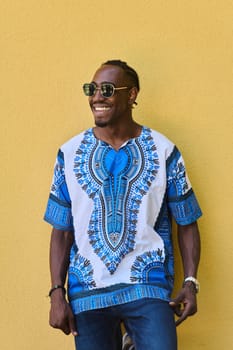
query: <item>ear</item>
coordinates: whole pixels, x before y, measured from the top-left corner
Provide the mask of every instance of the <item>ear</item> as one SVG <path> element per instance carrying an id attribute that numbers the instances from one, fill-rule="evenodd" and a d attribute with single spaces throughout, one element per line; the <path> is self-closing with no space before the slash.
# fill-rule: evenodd
<path id="1" fill-rule="evenodd" d="M 138 93 L 138 89 L 136 87 L 132 87 L 129 92 L 129 103 L 132 107 L 134 105 L 132 104 L 137 104 L 136 101 L 136 100 Z"/>

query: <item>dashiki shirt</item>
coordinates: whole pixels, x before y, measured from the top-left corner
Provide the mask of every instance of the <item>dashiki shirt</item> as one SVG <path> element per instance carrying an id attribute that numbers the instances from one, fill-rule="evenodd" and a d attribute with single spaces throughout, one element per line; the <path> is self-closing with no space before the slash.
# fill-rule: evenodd
<path id="1" fill-rule="evenodd" d="M 70 303 L 74 313 L 126 303 L 146 297 L 169 301 L 173 286 L 174 273 L 173 268 L 173 252 L 171 236 L 171 222 L 172 216 L 179 225 L 187 225 L 197 220 L 202 214 L 187 176 L 183 159 L 176 146 L 165 137 L 156 131 L 143 127 L 140 136 L 124 143 L 118 151 L 105 142 L 96 138 L 92 128 L 76 136 L 62 146 L 58 153 L 51 190 L 44 219 L 58 230 L 74 231 L 75 241 L 71 250 L 68 274 L 68 294 Z"/>

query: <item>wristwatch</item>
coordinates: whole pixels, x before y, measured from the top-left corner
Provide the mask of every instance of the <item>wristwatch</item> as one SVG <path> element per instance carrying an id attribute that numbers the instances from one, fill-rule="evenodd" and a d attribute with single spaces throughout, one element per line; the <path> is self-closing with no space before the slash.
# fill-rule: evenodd
<path id="1" fill-rule="evenodd" d="M 183 285 L 185 285 L 185 283 L 190 282 L 192 282 L 195 287 L 196 292 L 197 294 L 200 290 L 200 285 L 198 281 L 195 277 L 191 276 L 187 277 L 184 279 L 184 281 Z"/>

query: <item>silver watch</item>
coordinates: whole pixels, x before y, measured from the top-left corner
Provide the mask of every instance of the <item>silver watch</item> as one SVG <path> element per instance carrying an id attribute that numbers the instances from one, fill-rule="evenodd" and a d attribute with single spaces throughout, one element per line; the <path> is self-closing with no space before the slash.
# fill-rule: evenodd
<path id="1" fill-rule="evenodd" d="M 196 291 L 196 293 L 200 292 L 200 284 L 196 278 L 192 276 L 188 276 L 190 277 L 186 277 L 184 280 L 184 284 L 187 282 L 192 282 L 194 284 Z"/>

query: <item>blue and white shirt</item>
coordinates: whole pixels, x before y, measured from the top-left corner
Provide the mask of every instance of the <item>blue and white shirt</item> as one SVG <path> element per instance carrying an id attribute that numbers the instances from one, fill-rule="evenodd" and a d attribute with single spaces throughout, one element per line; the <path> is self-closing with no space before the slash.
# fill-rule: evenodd
<path id="1" fill-rule="evenodd" d="M 55 165 L 54 176 L 45 216 L 45 220 L 59 230 L 74 231 L 75 241 L 71 250 L 68 277 L 68 295 L 74 313 L 125 303 L 145 297 L 157 298 L 168 301 L 172 292 L 174 275 L 173 264 L 173 252 L 171 236 L 171 222 L 172 216 L 179 225 L 187 225 L 197 220 L 202 214 L 186 173 L 183 159 L 176 146 L 164 136 L 153 130 L 143 126 L 140 136 L 124 143 L 118 151 L 105 142 L 96 138 L 92 128 L 74 137 L 60 148 Z"/>

